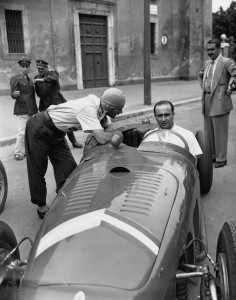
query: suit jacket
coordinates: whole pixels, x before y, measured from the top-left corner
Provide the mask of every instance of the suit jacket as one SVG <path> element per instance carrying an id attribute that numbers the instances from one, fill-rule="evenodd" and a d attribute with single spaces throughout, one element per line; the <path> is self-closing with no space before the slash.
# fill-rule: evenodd
<path id="1" fill-rule="evenodd" d="M 219 59 L 214 72 L 211 88 L 210 111 L 209 110 L 210 116 L 215 116 L 225 114 L 232 110 L 233 108 L 231 96 L 226 95 L 226 90 L 236 84 L 236 66 L 234 61 L 230 58 L 226 58 L 222 56 Z M 199 74 L 199 81 L 203 91 L 202 96 L 202 111 L 204 115 L 205 92 L 204 94 L 206 77 L 207 73 L 211 60 L 207 60 L 205 64 L 204 68 L 202 68 Z"/>
<path id="2" fill-rule="evenodd" d="M 35 92 L 33 82 L 29 77 L 29 83 L 28 80 L 21 74 L 19 74 L 14 76 L 10 79 L 11 93 L 11 97 L 16 100 L 15 103 L 14 110 L 14 114 L 17 115 L 25 115 L 23 114 L 33 115 L 38 112 L 35 96 Z M 16 97 L 13 94 L 14 91 L 20 91 L 20 96 Z"/>
<path id="3" fill-rule="evenodd" d="M 41 111 L 45 110 L 51 105 L 57 105 L 66 102 L 65 98 L 63 96 L 60 91 L 59 74 L 57 71 L 48 71 L 46 74 L 42 75 L 37 75 L 36 74 L 35 79 L 39 78 L 43 78 L 45 80 L 42 82 L 35 82 L 35 90 L 37 95 L 40 99 L 39 106 L 39 111 Z"/>

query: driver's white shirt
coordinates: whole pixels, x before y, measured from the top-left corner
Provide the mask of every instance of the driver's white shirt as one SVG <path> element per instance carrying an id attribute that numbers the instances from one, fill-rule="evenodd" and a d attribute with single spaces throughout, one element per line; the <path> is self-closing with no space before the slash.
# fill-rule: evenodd
<path id="1" fill-rule="evenodd" d="M 186 141 L 189 147 L 189 151 L 192 155 L 196 157 L 202 155 L 203 153 L 199 144 L 197 140 L 192 132 L 181 127 L 175 124 L 174 124 L 171 130 L 181 135 Z M 152 130 L 148 131 L 144 137 L 148 134 L 148 140 L 145 141 L 158 141 L 159 137 L 155 134 L 151 134 L 153 131 L 153 133 L 161 129 L 160 127 L 159 127 Z"/>

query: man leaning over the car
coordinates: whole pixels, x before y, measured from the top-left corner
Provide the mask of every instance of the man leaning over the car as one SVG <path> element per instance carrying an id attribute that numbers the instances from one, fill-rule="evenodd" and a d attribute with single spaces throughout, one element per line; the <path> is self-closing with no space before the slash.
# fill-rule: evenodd
<path id="1" fill-rule="evenodd" d="M 154 141 L 156 136 L 157 139 L 157 135 L 150 135 L 151 132 L 153 132 L 157 131 L 161 129 L 170 129 L 175 132 L 181 135 L 186 141 L 189 147 L 189 151 L 194 157 L 198 157 L 202 155 L 203 154 L 200 145 L 199 145 L 197 140 L 192 132 L 183 128 L 179 126 L 174 123 L 174 117 L 175 113 L 174 110 L 174 106 L 171 101 L 166 100 L 162 100 L 155 104 L 154 109 L 154 115 L 159 126 L 159 127 L 154 129 L 150 131 L 148 131 L 149 139 L 150 141 Z"/>
<path id="2" fill-rule="evenodd" d="M 104 92 L 100 98 L 95 95 L 89 95 L 86 97 L 66 102 L 61 104 L 48 106 L 47 110 L 38 113 L 29 119 L 26 126 L 25 137 L 25 142 L 27 157 L 27 167 L 31 202 L 37 205 L 37 212 L 39 217 L 43 219 L 49 209 L 46 202 L 47 192 L 45 177 L 49 158 L 53 166 L 57 190 L 59 190 L 62 185 L 74 169 L 76 168 L 77 164 L 65 139 L 66 133 L 72 130 L 82 130 L 86 133 L 92 133 L 98 144 L 105 144 L 110 143 L 117 148 L 122 141 L 122 133 L 115 131 L 112 125 L 110 118 L 114 118 L 121 113 L 126 101 L 125 95 L 120 89 L 114 88 L 109 88 Z"/>

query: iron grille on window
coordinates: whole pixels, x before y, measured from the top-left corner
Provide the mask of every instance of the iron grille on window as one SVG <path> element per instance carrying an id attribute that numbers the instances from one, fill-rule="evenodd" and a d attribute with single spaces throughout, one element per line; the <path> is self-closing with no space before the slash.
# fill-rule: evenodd
<path id="1" fill-rule="evenodd" d="M 22 11 L 12 10 L 5 10 L 6 27 L 8 44 L 8 49 L 9 53 L 24 53 L 24 45 L 23 28 L 22 15 Z"/>

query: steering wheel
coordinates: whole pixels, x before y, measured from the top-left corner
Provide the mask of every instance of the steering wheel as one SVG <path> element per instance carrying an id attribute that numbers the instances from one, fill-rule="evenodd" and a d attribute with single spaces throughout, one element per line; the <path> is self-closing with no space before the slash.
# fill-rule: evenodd
<path id="1" fill-rule="evenodd" d="M 177 145 L 183 148 L 188 151 L 189 151 L 189 147 L 188 144 L 181 134 L 169 129 L 160 129 L 156 130 L 146 134 L 146 135 L 142 142 L 145 142 L 146 139 L 154 134 L 158 136 L 158 142 L 161 143 L 168 143 Z M 173 140 L 173 137 L 177 137 L 177 142 Z M 171 134 L 172 136 L 172 141 L 171 138 Z M 179 140 L 181 141 L 178 141 Z"/>

